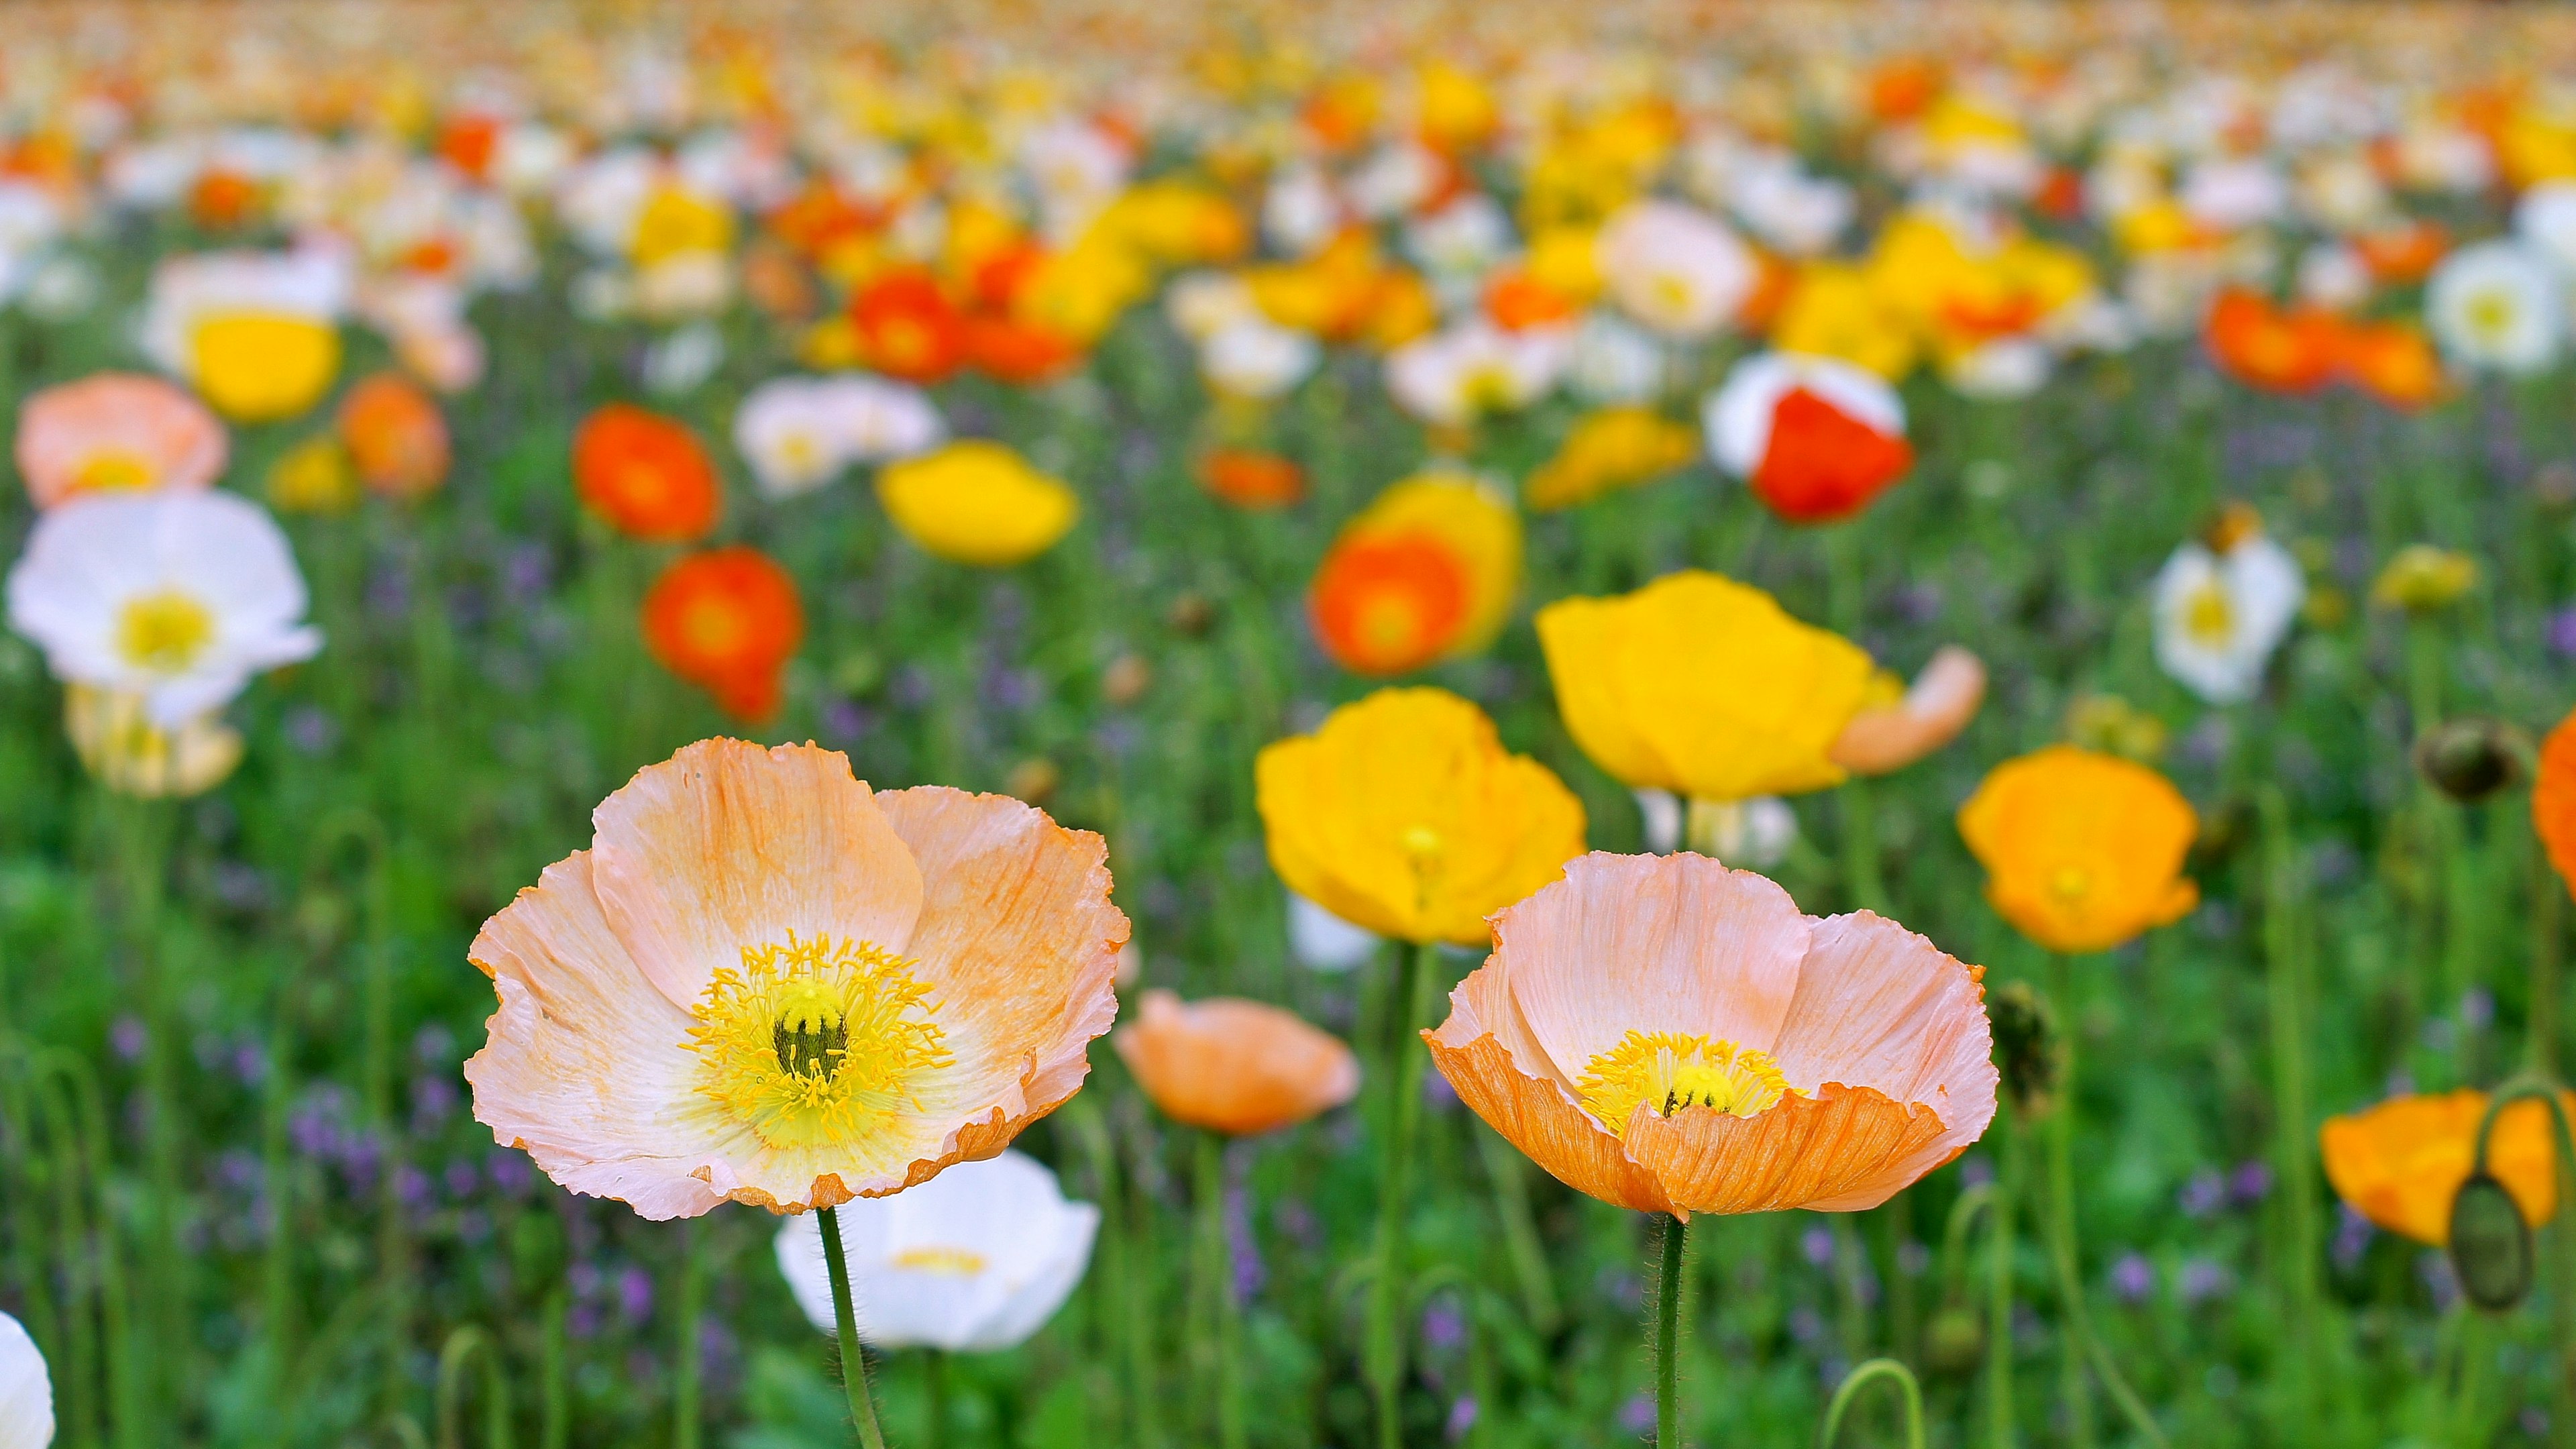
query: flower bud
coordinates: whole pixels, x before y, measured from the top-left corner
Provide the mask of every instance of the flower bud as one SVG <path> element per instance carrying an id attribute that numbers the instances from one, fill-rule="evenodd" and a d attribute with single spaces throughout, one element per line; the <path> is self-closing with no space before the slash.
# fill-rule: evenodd
<path id="1" fill-rule="evenodd" d="M 1988 1007 L 1999 1072 L 2006 1098 L 2017 1113 L 2026 1118 L 2044 1114 L 2051 1104 L 2056 1072 L 2054 1029 L 2050 1012 L 2028 984 L 2014 981 L 1990 993 Z"/>
<path id="2" fill-rule="evenodd" d="M 2482 717 L 2467 717 L 2439 723 L 2419 737 L 2412 753 L 2415 768 L 2442 793 L 2462 803 L 2474 803 L 2522 783 L 2527 778 L 2534 748 L 2527 733 L 2510 724 Z"/>
<path id="3" fill-rule="evenodd" d="M 1932 1373 L 1963 1377 L 1975 1372 L 1985 1351 L 1985 1334 L 1982 1322 L 1976 1313 L 1963 1304 L 1951 1303 L 1938 1310 L 1925 1327 L 1924 1364 Z"/>
<path id="4" fill-rule="evenodd" d="M 2491 1312 L 2504 1312 L 2518 1305 L 2533 1285 L 2534 1249 L 2530 1229 L 2509 1192 L 2497 1178 L 2481 1169 L 2464 1182 L 2453 1201 L 2449 1226 L 2448 1254 L 2464 1295 L 2473 1305 Z"/>

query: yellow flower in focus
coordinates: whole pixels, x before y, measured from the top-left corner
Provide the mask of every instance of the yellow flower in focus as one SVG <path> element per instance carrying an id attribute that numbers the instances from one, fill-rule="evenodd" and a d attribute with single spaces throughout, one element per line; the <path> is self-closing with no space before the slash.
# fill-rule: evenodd
<path id="1" fill-rule="evenodd" d="M 647 270 L 678 257 L 694 254 L 723 254 L 729 250 L 734 233 L 734 215 L 721 201 L 685 187 L 667 185 L 656 189 L 638 210 L 628 242 L 629 257 L 638 270 Z"/>
<path id="2" fill-rule="evenodd" d="M 1727 801 L 1804 792 L 1840 784 L 1847 774 L 1830 753 L 1846 726 L 1871 698 L 1877 673 L 1867 653 L 1831 631 L 1808 626 L 1786 613 L 1769 594 L 1712 573 L 1694 570 L 1669 575 L 1623 597 L 1563 599 L 1538 611 L 1535 621 L 1565 723 L 1576 741 L 1599 767 L 1633 789 L 1663 789 L 1696 799 Z"/>
<path id="3" fill-rule="evenodd" d="M 294 446 L 275 460 L 267 472 L 265 493 L 271 506 L 284 513 L 343 514 L 356 506 L 362 493 L 347 453 L 334 436 L 325 433 Z"/>
<path id="4" fill-rule="evenodd" d="M 2384 607 L 2394 607 L 2419 615 L 2436 612 L 2451 605 L 2477 585 L 2481 571 L 2476 561 L 2467 554 L 2426 544 L 2412 544 L 2400 550 L 2381 571 L 2372 585 L 2372 601 Z"/>
<path id="5" fill-rule="evenodd" d="M 1785 352 L 1842 359 L 1892 381 L 1900 379 L 1913 367 L 1918 355 L 1917 336 L 1905 313 L 1888 303 L 1858 268 L 1843 262 L 1817 261 L 1801 266 L 1772 329 L 1773 347 Z"/>
<path id="6" fill-rule="evenodd" d="M 241 313 L 205 316 L 198 321 L 190 334 L 191 370 L 196 388 L 215 410 L 234 422 L 252 423 L 280 420 L 300 415 L 318 403 L 337 375 L 342 350 L 337 328 L 326 322 L 289 314 Z"/>
<path id="7" fill-rule="evenodd" d="M 143 695 L 73 682 L 66 686 L 66 732 L 83 767 L 111 791 L 144 798 L 184 798 L 201 794 L 223 782 L 239 764 L 245 747 L 241 735 L 210 712 L 168 729 L 151 722 Z"/>
<path id="8" fill-rule="evenodd" d="M 1470 701 L 1433 688 L 1385 689 L 1335 711 L 1317 732 L 1265 746 L 1256 762 L 1257 800 L 1273 865 L 1289 888 L 1343 919 L 1387 937 L 1480 944 L 1488 939 L 1484 918 L 1558 878 L 1564 863 L 1584 851 L 1584 813 L 1580 802 L 1543 764 L 1505 751 L 1490 720 Z"/>
<path id="9" fill-rule="evenodd" d="M 1523 492 L 1529 507 L 1546 512 L 1582 504 L 1612 491 L 1648 482 L 1690 462 L 1699 452 L 1699 434 L 1693 429 L 1665 418 L 1645 406 L 1622 406 L 1593 411 L 1575 424 L 1554 456 L 1530 474 Z"/>
<path id="10" fill-rule="evenodd" d="M 2022 934 L 2049 950 L 2072 954 L 2107 950 L 2188 913 L 2199 901 L 2196 884 L 2180 875 L 2184 859 L 2198 832 L 2198 818 L 2190 805 L 2162 775 L 2140 764 L 2068 745 L 2053 745 L 1993 769 L 1957 814 L 1957 829 L 1988 872 L 1987 899 Z"/>
<path id="11" fill-rule="evenodd" d="M 1080 515 L 1079 498 L 1066 483 L 1040 472 L 1008 446 L 985 440 L 965 440 L 883 467 L 876 482 L 879 500 L 896 527 L 925 551 L 955 562 L 986 567 L 1010 567 L 1043 553 L 1069 531 Z"/>

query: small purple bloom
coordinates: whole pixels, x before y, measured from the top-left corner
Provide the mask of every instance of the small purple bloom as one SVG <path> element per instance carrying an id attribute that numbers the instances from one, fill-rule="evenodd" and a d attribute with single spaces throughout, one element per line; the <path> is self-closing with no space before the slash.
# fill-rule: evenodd
<path id="1" fill-rule="evenodd" d="M 1830 1230 L 1823 1227 L 1810 1227 L 1801 1234 L 1800 1243 L 1802 1255 L 1812 1266 L 1823 1267 L 1831 1263 L 1835 1255 L 1835 1245 Z"/>
<path id="2" fill-rule="evenodd" d="M 1641 1391 L 1627 1399 L 1618 1410 L 1617 1421 L 1622 1429 L 1632 1434 L 1644 1434 L 1655 1429 L 1657 1421 L 1657 1407 L 1654 1400 Z"/>
<path id="3" fill-rule="evenodd" d="M 1453 1350 L 1464 1344 L 1467 1336 L 1467 1324 L 1463 1313 L 1452 1295 L 1443 1294 L 1436 1297 L 1423 1309 L 1420 1332 L 1426 1346 L 1437 1351 Z"/>
<path id="4" fill-rule="evenodd" d="M 472 1197 L 482 1184 L 482 1173 L 469 1161 L 459 1159 L 450 1163 L 441 1174 L 449 1198 L 461 1200 Z"/>
<path id="5" fill-rule="evenodd" d="M 148 1034 L 143 1022 L 137 1017 L 130 1015 L 117 1017 L 110 1030 L 110 1046 L 120 1060 L 130 1064 L 139 1060 L 148 1046 Z"/>
<path id="6" fill-rule="evenodd" d="M 1453 1443 L 1461 1441 L 1473 1430 L 1479 1419 L 1478 1401 L 1471 1395 L 1462 1395 L 1453 1402 L 1444 1426 L 1444 1438 Z"/>
<path id="7" fill-rule="evenodd" d="M 2576 657 L 2576 605 L 2556 612 L 2551 618 L 2548 630 L 2548 644 L 2552 651 L 2562 656 Z"/>
<path id="8" fill-rule="evenodd" d="M 2154 1293 L 2155 1273 L 2152 1264 L 2141 1254 L 2133 1251 L 2123 1254 L 2111 1268 L 2110 1284 L 2113 1294 L 2122 1301 L 2133 1304 L 2144 1302 Z"/>
<path id="9" fill-rule="evenodd" d="M 1435 1110 L 1446 1111 L 1459 1105 L 1460 1100 L 1454 1087 L 1443 1074 L 1436 1072 L 1425 1073 L 1422 1082 L 1422 1092 L 1425 1105 Z"/>
<path id="10" fill-rule="evenodd" d="M 1794 1342 L 1812 1349 L 1826 1338 L 1826 1326 L 1822 1316 L 1813 1306 L 1801 1304 L 1791 1310 L 1786 1322 Z"/>
<path id="11" fill-rule="evenodd" d="M 508 1196 L 517 1197 L 525 1193 L 533 1184 L 533 1175 L 527 1157 L 520 1151 L 495 1147 L 490 1156 L 487 1170 L 494 1187 Z"/>
<path id="12" fill-rule="evenodd" d="M 631 1323 L 641 1323 L 650 1318 L 654 1301 L 654 1289 L 650 1276 L 639 1267 L 630 1265 L 620 1270 L 616 1280 L 616 1292 L 620 1313 Z"/>
<path id="13" fill-rule="evenodd" d="M 2267 1196 L 2273 1181 L 2272 1170 L 2268 1164 L 2259 1160 L 2242 1163 L 2231 1176 L 2229 1183 L 2230 1196 L 2239 1205 L 2257 1204 Z"/>
<path id="14" fill-rule="evenodd" d="M 2494 995 L 2484 987 L 2473 987 L 2464 994 L 2458 1012 L 2462 1025 L 2470 1032 L 2484 1032 L 2493 1024 L 2495 1009 Z"/>
<path id="15" fill-rule="evenodd" d="M 2331 1247 L 2331 1259 L 2340 1270 L 2349 1272 L 2356 1268 L 2376 1233 L 2370 1221 L 2348 1204 L 2338 1203 L 2338 1221 Z"/>
<path id="16" fill-rule="evenodd" d="M 2460 1288 L 2447 1256 L 2438 1250 L 2427 1249 L 2419 1255 L 2417 1263 L 2418 1274 L 2439 1310 L 2447 1312 L 2460 1298 Z"/>
<path id="17" fill-rule="evenodd" d="M 318 706 L 300 705 L 288 712 L 284 722 L 284 730 L 289 743 L 300 752 L 309 756 L 317 756 L 329 751 L 336 742 L 339 732 L 337 724 L 329 714 Z"/>
<path id="18" fill-rule="evenodd" d="M 1995 1181 L 1995 1167 L 1991 1160 L 1982 1155 L 1965 1158 L 1961 1164 L 1961 1179 L 1964 1186 L 1971 1187 L 1984 1186 Z"/>
<path id="19" fill-rule="evenodd" d="M 2194 1173 L 2178 1194 L 2177 1203 L 2182 1213 L 2193 1218 L 2205 1218 L 2224 1205 L 2226 1182 L 2216 1170 L 2205 1168 Z"/>
<path id="20" fill-rule="evenodd" d="M 2183 1265 L 2178 1286 L 2179 1293 L 2185 1305 L 2195 1305 L 2221 1296 L 2232 1290 L 2233 1277 L 2224 1266 L 2208 1259 L 2195 1259 Z"/>

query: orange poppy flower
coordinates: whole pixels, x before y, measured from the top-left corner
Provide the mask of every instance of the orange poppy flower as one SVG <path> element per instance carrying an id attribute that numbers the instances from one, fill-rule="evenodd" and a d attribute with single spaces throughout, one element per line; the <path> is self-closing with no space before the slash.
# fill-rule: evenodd
<path id="1" fill-rule="evenodd" d="M 1514 331 L 1563 322 L 1574 315 L 1578 302 L 1525 269 L 1513 268 L 1500 271 L 1487 283 L 1483 293 L 1484 310 L 1497 326 Z"/>
<path id="2" fill-rule="evenodd" d="M 2475 1136 L 2490 1100 L 2484 1091 L 2460 1091 L 2393 1098 L 2361 1112 L 2335 1116 L 2322 1125 L 2319 1138 L 2324 1169 L 2337 1195 L 2381 1228 L 2433 1246 L 2446 1245 L 2452 1201 L 2473 1167 Z M 2488 1166 L 2533 1226 L 2548 1220 L 2555 1207 L 2555 1130 L 2544 1103 L 2535 1100 L 2512 1104 L 2498 1119 L 2489 1147 Z M 2562 1094 L 2562 1104 L 2576 1117 L 2576 1094 Z"/>
<path id="3" fill-rule="evenodd" d="M 1070 340 L 1047 328 L 1005 316 L 977 315 L 964 320 L 965 352 L 974 367 L 999 381 L 1022 386 L 1038 385 L 1066 374 L 1081 362 L 1084 351 Z"/>
<path id="4" fill-rule="evenodd" d="M 2430 273 L 2449 248 L 2449 235 L 2438 223 L 2420 220 L 2403 222 L 2361 233 L 2353 238 L 2351 243 L 2374 279 L 2384 284 L 2399 285 L 2420 281 Z"/>
<path id="5" fill-rule="evenodd" d="M 1346 1044 L 1288 1011 L 1251 1000 L 1215 997 L 1188 1004 L 1168 990 L 1144 992 L 1136 1019 L 1116 1030 L 1112 1044 L 1158 1109 L 1176 1121 L 1228 1135 L 1254 1135 L 1301 1123 L 1351 1100 L 1360 1085 L 1357 1060 Z"/>
<path id="6" fill-rule="evenodd" d="M 1793 387 L 1781 396 L 1774 409 L 1768 446 L 1750 482 L 1757 495 L 1785 520 L 1802 523 L 1831 521 L 1854 515 L 1908 472 L 1914 459 L 1912 444 L 1902 433 L 1882 431 L 1803 387 Z"/>
<path id="7" fill-rule="evenodd" d="M 1206 492 L 1226 503 L 1247 510 L 1260 511 L 1291 507 L 1304 498 L 1305 482 L 1302 469 L 1290 459 L 1274 453 L 1248 449 L 1217 448 L 1200 457 L 1196 477 Z"/>
<path id="8" fill-rule="evenodd" d="M 419 499 L 437 490 L 446 476 L 451 458 L 449 432 L 439 406 L 418 386 L 397 373 L 384 372 L 363 379 L 344 396 L 337 413 L 337 431 L 359 481 L 380 495 L 402 500 Z"/>
<path id="9" fill-rule="evenodd" d="M 2212 358 L 2222 370 L 2250 386 L 2269 391 L 2295 394 L 2314 391 L 2332 378 L 2341 350 L 2338 323 L 2328 314 L 2309 308 L 2280 309 L 2255 293 L 2241 289 L 2223 291 L 2212 306 L 2206 322 L 2205 341 Z"/>
<path id="10" fill-rule="evenodd" d="M 1318 641 L 1333 661 L 1358 674 L 1379 677 L 1403 673 L 1482 648 L 1498 634 L 1518 585 L 1523 545 L 1517 513 L 1463 476 L 1431 473 L 1399 481 L 1350 521 L 1327 553 L 1310 591 L 1309 606 Z"/>
<path id="11" fill-rule="evenodd" d="M 226 430 L 206 406 L 180 387 L 148 375 L 108 372 L 39 390 L 21 404 L 14 456 L 33 503 L 43 510 L 79 492 L 129 489 L 200 489 L 210 487 L 226 466 L 229 445 Z"/>
<path id="12" fill-rule="evenodd" d="M 2533 824 L 2558 875 L 2576 892 L 2576 711 L 2571 711 L 2546 735 L 2540 750 L 2531 804 Z"/>
<path id="13" fill-rule="evenodd" d="M 2446 379 L 2438 352 L 2420 327 L 2405 321 L 2352 324 L 2340 329 L 2338 368 L 2353 384 L 2385 404 L 2402 409 L 2418 408 L 2444 393 Z"/>
<path id="14" fill-rule="evenodd" d="M 1988 873 L 1987 898 L 1995 910 L 2026 936 L 2051 951 L 2073 954 L 2107 950 L 2186 914 L 2198 904 L 2197 886 L 2180 872 L 2198 830 L 2197 814 L 2170 781 L 2144 765 L 2067 745 L 2055 745 L 1996 766 L 1957 813 L 1957 830 Z"/>
<path id="15" fill-rule="evenodd" d="M 1016 800 L 932 786 L 874 794 L 838 752 L 714 738 L 647 768 L 593 811 L 594 842 L 553 865 L 482 928 L 468 952 L 499 996 L 486 1044 L 465 1066 L 477 1118 L 570 1191 L 624 1200 L 647 1219 L 699 1216 L 727 1199 L 789 1213 L 902 1191 L 961 1161 L 990 1158 L 1083 1085 L 1087 1045 L 1114 1021 L 1114 967 L 1130 926 L 1111 902 L 1104 843 Z"/>
<path id="16" fill-rule="evenodd" d="M 688 542 L 704 536 L 717 522 L 722 492 L 713 465 L 693 431 L 677 421 L 629 404 L 611 403 L 594 411 L 576 434 L 573 453 L 574 482 L 582 501 L 623 534 L 647 542 Z"/>
<path id="17" fill-rule="evenodd" d="M 1773 882 L 1696 855 L 1624 856 L 1594 853 L 1568 863 L 1563 879 L 1492 916 L 1493 954 L 1451 994 L 1451 1016 L 1426 1037 L 1438 1068 L 1472 1109 L 1561 1182 L 1619 1207 L 1674 1214 L 1869 1209 L 1959 1155 L 1993 1120 L 1998 1080 L 1978 967 L 1964 965 L 1897 924 L 1868 913 L 1811 919 Z"/>
<path id="18" fill-rule="evenodd" d="M 440 129 L 435 144 L 436 154 L 468 177 L 483 180 L 498 150 L 500 126 L 498 119 L 489 115 L 468 113 L 449 117 Z"/>
<path id="19" fill-rule="evenodd" d="M 800 645 L 805 621 L 793 581 L 786 571 L 755 548 L 736 545 L 682 558 L 666 569 L 648 592 L 641 608 L 642 629 L 649 650 L 674 674 L 709 691 L 727 712 L 748 722 L 768 719 L 779 707 L 781 671 Z"/>
<path id="20" fill-rule="evenodd" d="M 876 370 L 907 381 L 925 384 L 943 381 L 967 361 L 969 342 L 965 321 L 931 273 L 916 267 L 890 271 L 866 285 L 853 299 L 850 314 L 864 357 Z"/>

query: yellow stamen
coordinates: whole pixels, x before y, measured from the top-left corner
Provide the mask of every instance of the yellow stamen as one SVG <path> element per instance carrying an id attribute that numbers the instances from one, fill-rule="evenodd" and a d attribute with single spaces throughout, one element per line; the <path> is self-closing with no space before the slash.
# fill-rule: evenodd
<path id="1" fill-rule="evenodd" d="M 1644 1103 L 1666 1118 L 1686 1107 L 1705 1107 L 1741 1118 L 1750 1118 L 1778 1104 L 1791 1091 L 1776 1061 L 1767 1053 L 1699 1035 L 1669 1032 L 1651 1033 L 1630 1030 L 1614 1048 L 1591 1059 L 1577 1088 L 1582 1107 L 1616 1135 L 1622 1135 L 1637 1107 Z"/>
<path id="2" fill-rule="evenodd" d="M 109 448 L 99 450 L 84 459 L 74 475 L 75 490 L 85 492 L 130 491 L 149 489 L 158 482 L 158 471 L 151 459 L 139 453 L 122 449 Z"/>
<path id="3" fill-rule="evenodd" d="M 927 1245 L 906 1249 L 892 1256 L 888 1261 L 895 1268 L 922 1272 L 971 1277 L 987 1270 L 988 1262 L 984 1256 L 967 1249 L 947 1246 Z"/>
<path id="4" fill-rule="evenodd" d="M 824 937 L 801 939 L 791 932 L 785 944 L 743 947 L 741 969 L 719 968 L 697 1008 L 688 1046 L 701 1056 L 699 1091 L 753 1128 L 764 1144 L 782 1148 L 849 1144 L 904 1107 L 920 1108 L 920 1077 L 952 1063 L 942 1028 L 933 1021 L 928 986 L 911 974 L 912 963 L 868 943 Z"/>
<path id="5" fill-rule="evenodd" d="M 116 644 L 119 654 L 133 667 L 166 675 L 183 674 L 214 639 L 217 624 L 211 611 L 196 599 L 180 591 L 166 589 L 128 599 L 119 611 Z"/>
<path id="6" fill-rule="evenodd" d="M 2192 592 L 2184 611 L 2184 629 L 2193 639 L 2205 645 L 2214 646 L 2225 643 L 2234 632 L 2233 605 L 2224 587 L 2215 581 L 2208 581 Z"/>

